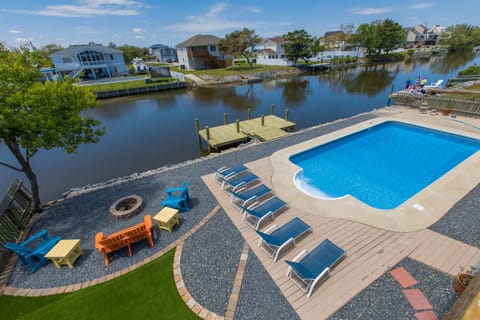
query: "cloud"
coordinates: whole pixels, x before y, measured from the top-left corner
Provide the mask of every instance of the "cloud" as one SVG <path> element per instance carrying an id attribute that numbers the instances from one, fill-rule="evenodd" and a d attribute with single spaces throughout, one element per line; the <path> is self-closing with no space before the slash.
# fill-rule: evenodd
<path id="1" fill-rule="evenodd" d="M 414 4 L 409 7 L 412 9 L 420 10 L 422 9 L 426 9 L 431 7 L 434 5 L 431 3 L 416 3 L 418 4 Z"/>
<path id="2" fill-rule="evenodd" d="M 244 22 L 227 19 L 226 20 L 224 12 L 229 6 L 227 3 L 222 2 L 214 5 L 204 14 L 199 16 L 195 15 L 187 16 L 185 22 L 179 24 L 171 25 L 166 27 L 167 30 L 172 30 L 177 32 L 194 33 L 216 32 L 217 31 L 226 30 L 235 28 L 252 27 L 252 24 Z"/>
<path id="3" fill-rule="evenodd" d="M 8 33 L 17 34 L 23 33 L 21 31 L 12 29 L 11 30 L 7 30 Z"/>
<path id="4" fill-rule="evenodd" d="M 388 13 L 394 11 L 392 7 L 380 7 L 378 8 L 354 8 L 350 9 L 350 12 L 354 13 L 352 14 L 363 15 L 374 15 Z"/>
<path id="5" fill-rule="evenodd" d="M 136 35 L 135 38 L 138 39 L 142 39 L 142 40 L 147 38 L 145 37 L 140 35 Z"/>
<path id="6" fill-rule="evenodd" d="M 125 0 L 77 0 L 75 4 L 70 4 L 48 5 L 41 9 L 37 10 L 12 10 L 13 13 L 28 14 L 44 16 L 67 17 L 86 17 L 109 16 L 135 16 L 140 14 L 139 8 L 143 7 L 143 3 L 139 1 Z"/>
<path id="7" fill-rule="evenodd" d="M 141 28 L 137 27 L 135 28 L 133 28 L 132 31 L 134 33 L 143 33 L 146 31 Z"/>
<path id="8" fill-rule="evenodd" d="M 89 27 L 81 26 L 76 26 L 78 27 L 73 27 L 73 29 L 76 33 L 81 34 L 102 34 L 105 32 L 100 31 L 100 30 Z"/>
<path id="9" fill-rule="evenodd" d="M 249 13 L 261 13 L 262 11 L 262 9 L 258 7 L 248 7 L 246 8 Z"/>
<path id="10" fill-rule="evenodd" d="M 16 38 L 15 41 L 17 43 L 24 43 L 29 42 L 33 40 L 34 39 L 30 37 L 28 38 L 18 37 L 20 38 Z"/>

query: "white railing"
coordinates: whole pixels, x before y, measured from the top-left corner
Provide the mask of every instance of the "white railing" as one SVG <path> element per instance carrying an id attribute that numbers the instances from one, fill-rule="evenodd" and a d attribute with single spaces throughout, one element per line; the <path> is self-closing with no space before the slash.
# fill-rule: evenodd
<path id="1" fill-rule="evenodd" d="M 183 73 L 175 72 L 176 71 L 171 71 L 171 77 L 176 79 L 182 82 L 186 81 L 185 80 L 185 77 Z"/>

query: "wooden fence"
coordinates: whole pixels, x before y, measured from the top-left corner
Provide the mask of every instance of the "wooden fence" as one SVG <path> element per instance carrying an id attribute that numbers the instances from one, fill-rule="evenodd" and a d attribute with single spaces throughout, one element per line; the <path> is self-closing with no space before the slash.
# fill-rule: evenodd
<path id="1" fill-rule="evenodd" d="M 440 110 L 445 109 L 450 109 L 457 114 L 462 115 L 475 117 L 480 116 L 480 99 L 462 97 L 440 96 L 434 96 L 426 94 L 403 92 L 397 92 L 389 96 L 394 100 L 396 105 L 401 105 L 415 107 L 421 107 L 426 105 L 431 108 L 435 108 Z"/>
<path id="2" fill-rule="evenodd" d="M 32 198 L 30 191 L 24 187 L 23 181 L 15 180 L 10 186 L 6 194 L 0 202 L 0 272 L 4 268 L 8 261 L 11 252 L 2 246 L 7 242 L 16 242 L 19 238 L 22 232 L 27 226 L 31 218 Z"/>

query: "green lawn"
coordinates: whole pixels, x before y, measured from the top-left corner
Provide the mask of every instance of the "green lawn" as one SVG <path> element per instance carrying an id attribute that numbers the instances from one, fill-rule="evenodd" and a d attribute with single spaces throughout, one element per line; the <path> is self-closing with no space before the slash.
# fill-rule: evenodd
<path id="1" fill-rule="evenodd" d="M 40 297 L 22 297 L 0 296 L 0 319 L 4 320 L 15 319 L 138 319 L 199 319 L 185 304 L 177 292 L 173 276 L 173 261 L 175 250 L 171 250 L 161 257 L 127 274 L 105 283 L 100 284 L 69 294 Z"/>
<path id="2" fill-rule="evenodd" d="M 186 70 L 182 70 L 178 68 L 171 68 L 173 70 L 187 74 L 202 75 L 207 75 L 215 77 L 222 77 L 236 75 L 244 73 L 251 73 L 266 72 L 278 70 L 294 70 L 294 67 L 276 66 L 264 65 L 260 65 L 254 64 L 252 70 L 246 62 L 241 64 L 228 67 L 224 68 L 220 68 L 203 70 L 190 71 Z"/>
<path id="3" fill-rule="evenodd" d="M 163 79 L 155 80 L 150 83 L 146 83 L 145 80 L 136 80 L 119 82 L 105 83 L 100 84 L 88 85 L 94 92 L 109 91 L 127 89 L 146 87 L 151 86 L 155 86 L 165 84 L 171 82 L 176 82 L 176 79 L 170 78 L 165 78 Z"/>

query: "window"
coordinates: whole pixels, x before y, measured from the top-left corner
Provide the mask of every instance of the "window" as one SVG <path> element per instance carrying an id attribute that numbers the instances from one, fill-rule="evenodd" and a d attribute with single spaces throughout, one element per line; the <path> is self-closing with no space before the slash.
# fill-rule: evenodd
<path id="1" fill-rule="evenodd" d="M 66 57 L 62 58 L 62 63 L 72 63 L 72 59 L 69 57 Z"/>
<path id="2" fill-rule="evenodd" d="M 216 45 L 210 45 L 209 47 L 209 51 L 214 52 L 216 51 Z"/>

